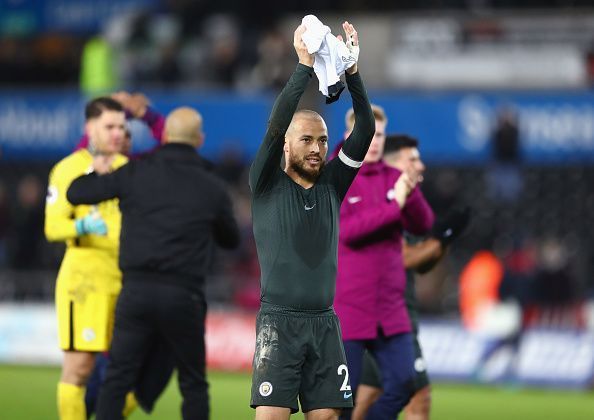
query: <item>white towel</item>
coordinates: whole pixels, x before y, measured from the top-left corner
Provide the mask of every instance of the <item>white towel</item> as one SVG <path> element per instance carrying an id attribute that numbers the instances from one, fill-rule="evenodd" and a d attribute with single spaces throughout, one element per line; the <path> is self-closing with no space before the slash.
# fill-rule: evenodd
<path id="1" fill-rule="evenodd" d="M 320 92 L 333 101 L 337 99 L 344 87 L 340 81 L 340 76 L 349 68 L 357 62 L 358 59 L 359 47 L 352 44 L 352 40 L 348 40 L 350 48 L 344 43 L 338 40 L 331 32 L 330 28 L 322 23 L 315 15 L 307 15 L 301 20 L 306 29 L 302 36 L 302 38 L 310 54 L 314 54 L 314 70 L 319 81 L 319 88 Z"/>

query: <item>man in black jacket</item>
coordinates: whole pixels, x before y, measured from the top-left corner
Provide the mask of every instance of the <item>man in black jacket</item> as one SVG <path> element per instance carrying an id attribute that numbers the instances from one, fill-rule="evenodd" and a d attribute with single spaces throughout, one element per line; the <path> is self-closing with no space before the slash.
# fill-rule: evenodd
<path id="1" fill-rule="evenodd" d="M 152 154 L 130 163 L 107 175 L 108 158 L 98 155 L 92 163 L 96 172 L 77 178 L 67 192 L 67 199 L 76 204 L 93 204 L 112 198 L 118 198 L 122 216 L 119 264 L 123 274 L 123 286 L 116 308 L 115 325 L 106 377 L 99 396 L 97 420 L 111 420 L 121 418 L 126 393 L 132 389 L 148 350 L 155 337 L 167 343 L 174 353 L 183 400 L 182 411 L 184 419 L 208 419 L 209 408 L 205 364 L 204 324 L 206 309 L 203 289 L 205 277 L 210 267 L 215 243 L 224 248 L 235 248 L 239 242 L 239 231 L 232 209 L 231 201 L 223 182 L 205 170 L 203 161 L 195 151 L 203 142 L 202 119 L 199 113 L 189 108 L 178 108 L 170 113 L 165 124 L 165 145 Z"/>

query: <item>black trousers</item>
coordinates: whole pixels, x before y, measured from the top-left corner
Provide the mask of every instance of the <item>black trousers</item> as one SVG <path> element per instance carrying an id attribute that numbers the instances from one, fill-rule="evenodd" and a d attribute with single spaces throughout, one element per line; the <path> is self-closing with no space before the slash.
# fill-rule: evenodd
<path id="1" fill-rule="evenodd" d="M 97 410 L 97 420 L 108 420 L 121 419 L 126 395 L 131 390 L 139 377 L 151 343 L 156 339 L 167 343 L 173 354 L 178 372 L 179 387 L 183 398 L 182 411 L 183 419 L 206 420 L 209 416 L 208 384 L 206 380 L 204 331 L 206 304 L 202 294 L 190 291 L 187 287 L 150 281 L 125 281 L 116 306 L 114 331 L 105 379 L 100 391 Z"/>

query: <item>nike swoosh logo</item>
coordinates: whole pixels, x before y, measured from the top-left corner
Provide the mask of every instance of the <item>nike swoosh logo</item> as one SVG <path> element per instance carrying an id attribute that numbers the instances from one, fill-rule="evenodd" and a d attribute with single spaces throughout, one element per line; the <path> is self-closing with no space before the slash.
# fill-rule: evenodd
<path id="1" fill-rule="evenodd" d="M 310 207 L 307 205 L 304 206 L 305 210 L 308 211 L 314 208 L 317 203 L 315 203 Z"/>
<path id="2" fill-rule="evenodd" d="M 352 196 L 354 197 L 349 197 L 347 200 L 349 204 L 353 204 L 362 201 L 362 197 L 358 196 Z"/>
<path id="3" fill-rule="evenodd" d="M 347 399 L 351 397 L 352 395 L 352 393 L 349 393 L 345 392 L 343 396 L 344 396 L 344 399 Z"/>

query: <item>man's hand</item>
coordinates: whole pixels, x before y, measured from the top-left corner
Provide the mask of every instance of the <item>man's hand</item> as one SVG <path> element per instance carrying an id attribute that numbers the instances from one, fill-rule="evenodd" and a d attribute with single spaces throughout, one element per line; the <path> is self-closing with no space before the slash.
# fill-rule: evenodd
<path id="1" fill-rule="evenodd" d="M 128 92 L 124 91 L 119 91 L 110 95 L 110 97 L 118 102 L 125 108 L 126 108 L 126 104 L 129 100 L 131 96 Z"/>
<path id="2" fill-rule="evenodd" d="M 75 225 L 77 233 L 79 236 L 88 234 L 92 234 L 104 236 L 107 235 L 107 226 L 105 222 L 97 210 L 93 211 L 83 218 L 75 220 Z"/>
<path id="3" fill-rule="evenodd" d="M 105 155 L 102 154 L 94 156 L 93 161 L 93 170 L 101 175 L 111 172 L 112 164 L 114 160 L 114 155 Z"/>
<path id="4" fill-rule="evenodd" d="M 145 114 L 150 102 L 144 94 L 140 93 L 135 93 L 131 95 L 129 99 L 125 105 L 125 107 L 134 117 L 138 119 L 142 118 Z"/>
<path id="5" fill-rule="evenodd" d="M 406 200 L 416 185 L 416 178 L 414 178 L 407 172 L 403 172 L 397 180 L 394 185 L 394 199 L 398 204 L 400 208 L 404 207 Z"/>
<path id="6" fill-rule="evenodd" d="M 313 67 L 314 61 L 314 54 L 309 54 L 305 43 L 302 38 L 303 33 L 306 31 L 306 27 L 303 25 L 299 25 L 296 29 L 294 33 L 294 47 L 299 59 L 299 63 L 300 63 L 309 67 Z"/>
<path id="7" fill-rule="evenodd" d="M 146 112 L 147 107 L 150 103 L 148 99 L 145 95 L 141 93 L 137 93 L 131 94 L 125 91 L 119 91 L 112 94 L 111 98 L 119 102 L 133 117 L 138 119 L 143 117 Z"/>
<path id="8" fill-rule="evenodd" d="M 471 210 L 467 205 L 466 207 L 454 209 L 447 214 L 446 217 L 441 220 L 435 222 L 431 232 L 431 236 L 439 240 L 444 248 L 447 246 L 459 236 L 467 226 L 471 217 Z"/>
<path id="9" fill-rule="evenodd" d="M 342 35 L 338 35 L 337 38 L 339 41 L 344 42 L 349 50 L 356 58 L 358 61 L 359 51 L 359 44 L 358 35 L 353 25 L 346 20 L 342 25 L 345 32 L 346 40 L 347 41 L 343 40 Z M 354 65 L 347 69 L 346 72 L 351 75 L 358 71 L 357 60 Z"/>

